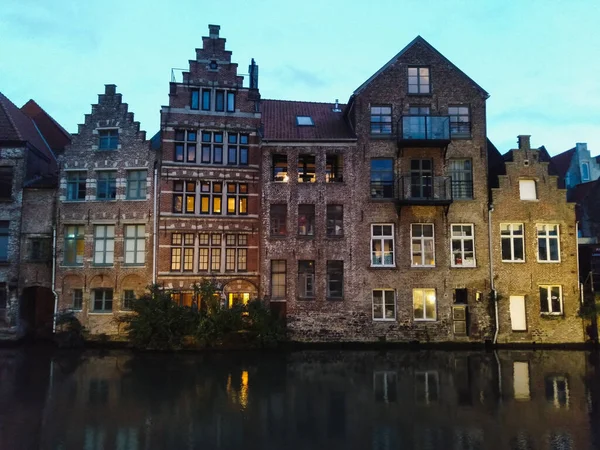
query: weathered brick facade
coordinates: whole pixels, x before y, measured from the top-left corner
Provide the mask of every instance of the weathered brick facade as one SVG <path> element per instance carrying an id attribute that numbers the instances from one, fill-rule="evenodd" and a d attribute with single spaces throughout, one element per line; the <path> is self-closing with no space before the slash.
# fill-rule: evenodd
<path id="1" fill-rule="evenodd" d="M 580 304 L 580 293 L 577 266 L 577 235 L 575 219 L 575 205 L 566 201 L 566 190 L 557 188 L 557 176 L 548 175 L 548 162 L 540 161 L 540 150 L 530 148 L 529 136 L 519 136 L 519 149 L 513 150 L 505 156 L 505 175 L 499 175 L 499 187 L 492 189 L 491 240 L 492 246 L 494 282 L 498 297 L 499 328 L 498 333 L 498 343 L 579 343 L 585 340 L 585 323 L 578 315 Z M 522 183 L 533 182 L 534 190 L 532 195 L 527 198 L 526 186 Z"/>
<path id="2" fill-rule="evenodd" d="M 115 318 L 127 309 L 126 297 L 143 293 L 152 280 L 153 183 L 155 155 L 134 117 L 114 85 L 109 84 L 93 106 L 91 114 L 86 114 L 84 123 L 80 124 L 71 144 L 60 157 L 60 178 L 56 254 L 57 262 L 56 289 L 59 299 L 59 309 L 73 309 L 84 326 L 93 334 L 115 334 L 119 332 Z"/>
<path id="3" fill-rule="evenodd" d="M 183 72 L 182 82 L 170 82 L 169 106 L 163 106 L 161 112 L 161 136 L 162 142 L 158 238 L 159 242 L 157 276 L 158 283 L 165 289 L 173 292 L 175 300 L 190 307 L 196 301 L 193 287 L 203 279 L 214 279 L 221 288 L 223 297 L 230 303 L 257 297 L 259 284 L 259 209 L 260 201 L 258 133 L 260 114 L 258 109 L 257 66 L 251 87 L 243 87 L 243 77 L 238 74 L 238 65 L 231 62 L 231 52 L 225 49 L 225 39 L 219 37 L 219 27 L 211 24 L 209 37 L 203 37 L 203 48 L 196 50 L 196 58 L 190 61 L 189 71 Z"/>

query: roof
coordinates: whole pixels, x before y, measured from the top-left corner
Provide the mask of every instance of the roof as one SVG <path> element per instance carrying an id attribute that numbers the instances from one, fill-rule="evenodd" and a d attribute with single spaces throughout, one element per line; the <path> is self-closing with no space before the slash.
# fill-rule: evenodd
<path id="1" fill-rule="evenodd" d="M 569 195 L 569 201 L 573 202 L 580 203 L 591 193 L 594 187 L 598 184 L 599 180 L 596 180 L 588 182 L 579 184 L 575 186 L 570 190 Z"/>
<path id="2" fill-rule="evenodd" d="M 161 146 L 162 139 L 162 135 L 160 129 L 150 140 L 150 145 L 152 150 L 160 150 Z"/>
<path id="3" fill-rule="evenodd" d="M 13 143 L 28 143 L 34 147 L 42 154 L 48 158 L 52 164 L 56 162 L 55 156 L 38 129 L 35 123 L 5 96 L 0 91 L 0 145 L 2 141 Z"/>
<path id="4" fill-rule="evenodd" d="M 21 107 L 21 111 L 33 120 L 51 148 L 55 150 L 62 150 L 71 142 L 71 135 L 51 116 L 33 100 L 31 98 L 25 105 Z"/>
<path id="5" fill-rule="evenodd" d="M 419 43 L 424 45 L 448 63 L 458 72 L 474 84 L 474 86 L 487 96 L 490 96 L 486 91 L 467 75 L 424 39 L 419 35 L 405 47 L 366 81 L 354 91 L 354 95 L 358 95 L 361 91 L 390 66 L 399 58 L 405 54 L 410 48 Z"/>
<path id="6" fill-rule="evenodd" d="M 550 159 L 559 177 L 564 178 L 570 167 L 573 156 L 575 152 L 576 148 L 575 147 L 571 149 L 557 155 L 556 155 Z"/>
<path id="7" fill-rule="evenodd" d="M 335 104 L 331 103 L 324 103 L 274 100 L 261 100 L 261 106 L 263 129 L 262 138 L 266 141 L 274 140 L 279 141 L 349 140 L 355 140 L 356 137 L 346 121 L 342 112 L 334 112 Z M 296 116 L 311 116 L 315 126 L 297 126 Z M 338 104 L 338 108 L 342 110 L 345 105 Z"/>
<path id="8" fill-rule="evenodd" d="M 24 188 L 41 189 L 56 189 L 58 186 L 58 178 L 57 174 L 48 174 L 43 176 L 38 176 L 33 179 L 26 182 L 23 185 Z"/>
<path id="9" fill-rule="evenodd" d="M 505 161 L 503 157 L 499 151 L 493 143 L 489 139 L 486 139 L 487 143 L 488 172 L 488 178 L 489 188 L 495 188 L 499 187 L 499 175 L 506 175 Z"/>

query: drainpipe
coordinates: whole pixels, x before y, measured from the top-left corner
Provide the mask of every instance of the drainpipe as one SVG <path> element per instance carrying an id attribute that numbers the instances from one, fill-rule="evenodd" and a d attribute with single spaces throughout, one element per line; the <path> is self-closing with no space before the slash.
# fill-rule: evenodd
<path id="1" fill-rule="evenodd" d="M 579 223 L 580 222 L 576 221 L 576 259 L 577 275 L 578 283 L 580 294 L 580 304 L 583 305 L 584 301 L 584 297 L 583 286 L 580 280 L 579 263 L 579 238 L 578 234 L 579 230 Z"/>
<path id="2" fill-rule="evenodd" d="M 54 298 L 54 304 L 53 327 L 53 335 L 56 331 L 56 322 L 58 310 L 58 295 L 55 289 L 56 273 L 56 239 L 57 241 L 56 227 L 57 226 L 53 225 L 52 232 L 52 274 L 51 287 Z"/>
<path id="3" fill-rule="evenodd" d="M 158 218 L 157 209 L 157 200 L 158 196 L 157 192 L 158 178 L 157 163 L 155 163 L 154 172 L 154 178 L 153 201 L 153 212 L 154 216 L 153 219 L 154 223 L 153 228 L 153 261 L 152 284 L 155 285 L 156 283 L 157 254 L 158 253 L 157 242 L 157 229 L 158 223 L 157 216 Z"/>
<path id="4" fill-rule="evenodd" d="M 495 331 L 493 340 L 493 344 L 496 345 L 499 332 L 499 314 L 497 300 L 497 296 L 495 288 L 494 275 L 493 255 L 492 234 L 492 213 L 494 209 L 493 204 L 490 204 L 488 211 L 488 231 L 489 253 L 490 282 L 492 297 L 494 303 L 495 317 Z"/>

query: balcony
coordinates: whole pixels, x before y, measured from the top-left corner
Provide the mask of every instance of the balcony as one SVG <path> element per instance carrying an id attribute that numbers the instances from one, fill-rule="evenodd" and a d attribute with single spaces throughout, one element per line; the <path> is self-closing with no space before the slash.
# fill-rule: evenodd
<path id="1" fill-rule="evenodd" d="M 452 191 L 451 177 L 441 176 L 434 176 L 407 174 L 409 175 L 400 176 L 398 180 L 396 198 L 399 205 L 432 205 L 430 206 L 440 205 L 447 206 L 451 204 L 453 200 Z"/>
<path id="2" fill-rule="evenodd" d="M 398 128 L 398 144 L 400 148 L 409 147 L 447 147 L 451 140 L 450 121 L 450 116 L 407 115 L 400 118 Z"/>

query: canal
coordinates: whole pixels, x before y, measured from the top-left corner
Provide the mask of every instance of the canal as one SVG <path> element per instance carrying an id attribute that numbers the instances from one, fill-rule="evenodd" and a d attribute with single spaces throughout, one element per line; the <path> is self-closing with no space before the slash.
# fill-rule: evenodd
<path id="1" fill-rule="evenodd" d="M 40 449 L 129 450 L 156 449 L 351 449 L 486 450 L 490 449 L 541 450 L 600 449 L 600 381 L 598 353 L 579 351 L 409 351 L 309 351 L 282 353 L 139 354 L 123 351 L 61 352 L 45 348 L 0 349 L 0 450 Z"/>

